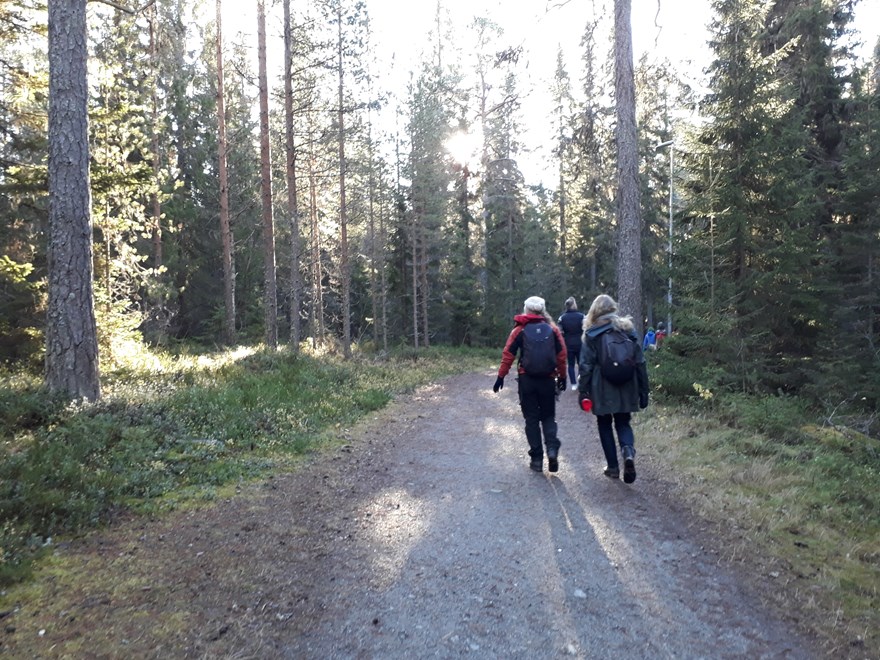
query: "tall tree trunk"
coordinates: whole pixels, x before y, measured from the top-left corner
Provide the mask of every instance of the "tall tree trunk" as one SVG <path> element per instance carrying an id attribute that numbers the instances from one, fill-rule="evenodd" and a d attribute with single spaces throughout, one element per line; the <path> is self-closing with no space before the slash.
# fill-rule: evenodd
<path id="1" fill-rule="evenodd" d="M 419 349 L 419 334 L 418 313 L 419 305 L 418 250 L 418 231 L 417 224 L 418 210 L 413 208 L 412 217 L 411 235 L 412 277 L 412 287 L 413 297 L 412 302 L 413 328 L 414 348 Z"/>
<path id="2" fill-rule="evenodd" d="M 97 336 L 94 305 L 92 229 L 89 169 L 86 0 L 50 0 L 48 4 L 49 80 L 48 154 L 49 208 L 48 281 L 48 305 L 46 321 L 46 383 L 50 391 L 64 394 L 74 398 L 97 399 L 101 396 Z"/>
<path id="3" fill-rule="evenodd" d="M 338 148 L 339 170 L 339 199 L 340 237 L 341 251 L 340 266 L 342 285 L 343 353 L 346 358 L 351 357 L 350 297 L 350 277 L 347 232 L 346 184 L 345 177 L 346 172 L 345 153 L 344 114 L 344 80 L 342 26 L 343 19 L 341 1 L 337 6 L 338 38 L 337 48 L 338 62 Z"/>
<path id="4" fill-rule="evenodd" d="M 374 344 L 378 344 L 378 313 L 379 301 L 376 264 L 379 260 L 379 254 L 377 250 L 377 240 L 375 228 L 375 196 L 374 155 L 371 133 L 371 123 L 368 127 L 369 159 L 369 205 L 368 210 L 370 253 L 370 287 L 372 303 L 372 337 Z"/>
<path id="5" fill-rule="evenodd" d="M 615 0 L 615 27 L 614 31 L 616 112 L 617 124 L 617 167 L 618 189 L 617 203 L 618 247 L 617 276 L 619 307 L 624 314 L 631 314 L 638 332 L 642 331 L 641 252 L 641 227 L 639 178 L 638 173 L 638 154 L 631 30 L 631 0 Z"/>
<path id="6" fill-rule="evenodd" d="M 152 132 L 151 141 L 153 179 L 156 188 L 151 194 L 152 228 L 153 258 L 154 268 L 159 269 L 163 263 L 163 243 L 161 221 L 161 205 L 159 195 L 160 155 L 160 141 L 159 137 L 160 131 L 157 92 L 158 70 L 158 51 L 156 35 L 157 23 L 157 4 L 152 4 L 149 23 L 149 42 L 150 60 L 152 69 L 151 116 L 151 128 Z"/>
<path id="7" fill-rule="evenodd" d="M 320 239 L 320 231 L 318 221 L 316 179 L 312 113 L 308 115 L 308 127 L 309 163 L 308 168 L 309 190 L 310 230 L 311 235 L 313 303 L 312 308 L 312 329 L 314 341 L 313 346 L 317 343 L 323 344 L 325 337 L 325 332 L 322 278 Z"/>
<path id="8" fill-rule="evenodd" d="M 567 267 L 567 252 L 566 235 L 567 231 L 566 222 L 566 193 L 564 175 L 564 153 L 561 148 L 560 152 L 559 169 L 559 219 L 560 241 L 560 258 L 563 265 L 563 284 L 566 289 L 568 285 L 567 283 L 569 270 Z"/>
<path id="9" fill-rule="evenodd" d="M 300 271 L 301 254 L 300 217 L 298 203 L 296 173 L 296 153 L 294 141 L 294 130 L 292 76 L 292 35 L 290 11 L 290 0 L 283 0 L 284 18 L 284 52 L 285 71 L 284 75 L 285 93 L 286 171 L 288 194 L 288 209 L 290 228 L 290 313 L 291 317 L 290 328 L 290 344 L 294 352 L 298 351 L 301 338 L 301 322 L 300 311 L 302 296 L 302 281 Z"/>
<path id="10" fill-rule="evenodd" d="M 277 291 L 271 175 L 271 161 L 269 131 L 268 87 L 267 78 L 265 18 L 264 0 L 258 0 L 257 10 L 258 18 L 259 103 L 260 107 L 261 191 L 264 258 L 264 283 L 265 341 L 268 348 L 275 349 L 277 345 Z"/>
<path id="11" fill-rule="evenodd" d="M 381 331 L 383 351 L 387 353 L 388 349 L 387 303 L 387 290 L 386 261 L 384 257 L 384 248 L 381 263 L 380 277 L 381 327 Z M 387 239 L 385 221 L 385 213 L 386 211 L 384 203 L 385 197 L 383 194 L 380 198 L 379 232 L 381 243 L 384 247 L 387 243 Z"/>
<path id="12" fill-rule="evenodd" d="M 488 298 L 488 267 L 489 255 L 488 242 L 490 234 L 489 220 L 490 215 L 484 211 L 488 206 L 488 191 L 485 178 L 489 168 L 488 135 L 488 110 L 487 106 L 488 86 L 482 62 L 479 67 L 480 85 L 480 103 L 479 116 L 480 128 L 483 138 L 481 146 L 480 165 L 483 175 L 483 190 L 481 196 L 481 205 L 483 209 L 480 237 L 478 278 L 479 296 L 479 308 L 486 323 L 489 317 Z"/>
<path id="13" fill-rule="evenodd" d="M 429 289 L 428 278 L 428 259 L 427 240 L 421 241 L 421 259 L 420 270 L 421 288 L 422 294 L 420 298 L 420 302 L 422 310 L 423 338 L 424 344 L 426 348 L 430 346 L 430 336 L 429 327 L 428 308 L 429 298 L 428 293 Z"/>
<path id="14" fill-rule="evenodd" d="M 221 7 L 221 0 L 216 0 L 216 22 L 217 26 L 216 45 L 217 89 L 218 145 L 219 203 L 219 220 L 221 237 L 224 292 L 224 316 L 223 333 L 225 342 L 229 345 L 234 344 L 236 339 L 235 278 L 233 255 L 233 244 L 229 212 L 227 160 L 228 147 L 225 114 L 225 104 Z"/>

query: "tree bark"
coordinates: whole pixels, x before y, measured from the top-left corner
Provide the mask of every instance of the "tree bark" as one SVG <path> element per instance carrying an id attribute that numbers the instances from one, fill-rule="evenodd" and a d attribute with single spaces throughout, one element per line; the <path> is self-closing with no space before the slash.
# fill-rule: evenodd
<path id="1" fill-rule="evenodd" d="M 290 0 L 283 1 L 284 20 L 284 54 L 285 70 L 284 74 L 285 94 L 286 171 L 288 194 L 288 206 L 290 237 L 290 345 L 293 352 L 298 352 L 301 338 L 301 322 L 300 311 L 302 296 L 302 280 L 300 270 L 301 257 L 300 214 L 298 204 L 296 172 L 296 152 L 294 138 L 294 123 L 292 77 L 292 35 L 290 9 Z"/>
<path id="2" fill-rule="evenodd" d="M 258 47 L 261 169 L 261 192 L 264 259 L 264 295 L 265 341 L 268 348 L 273 349 L 277 348 L 277 291 L 271 173 L 271 161 L 269 131 L 268 85 L 267 78 L 265 16 L 264 0 L 258 0 L 257 10 L 258 26 Z"/>
<path id="3" fill-rule="evenodd" d="M 618 158 L 617 163 L 618 192 L 617 203 L 618 243 L 617 278 L 619 307 L 622 313 L 632 315 L 637 331 L 641 333 L 643 326 L 641 279 L 641 223 L 638 166 L 638 153 L 631 29 L 631 0 L 615 0 L 615 22 L 614 37 L 615 59 L 615 80 Z"/>
<path id="4" fill-rule="evenodd" d="M 387 287 L 386 264 L 383 248 L 383 253 L 381 261 L 380 280 L 380 298 L 382 347 L 384 352 L 388 352 L 388 335 L 387 312 Z M 381 195 L 380 200 L 379 231 L 381 243 L 383 247 L 387 244 L 387 239 L 385 223 L 385 214 L 386 210 L 383 202 L 385 197 Z"/>
<path id="5" fill-rule="evenodd" d="M 346 358 L 351 357 L 350 298 L 350 276 L 347 231 L 346 187 L 345 176 L 346 172 L 345 153 L 344 112 L 344 80 L 342 26 L 343 19 L 341 1 L 339 0 L 337 7 L 338 37 L 337 47 L 338 61 L 338 153 L 340 178 L 339 185 L 339 193 L 340 243 L 341 251 L 340 266 L 342 285 L 343 353 Z"/>
<path id="6" fill-rule="evenodd" d="M 93 282 L 93 237 L 89 169 L 86 0 L 50 0 L 48 4 L 49 80 L 48 157 L 49 208 L 48 283 L 48 305 L 46 323 L 46 384 L 50 391 L 64 394 L 73 398 L 97 399 L 101 396 Z"/>
<path id="7" fill-rule="evenodd" d="M 161 205 L 159 195 L 160 159 L 159 148 L 160 150 L 159 140 L 160 131 L 157 92 L 158 72 L 158 49 L 156 36 L 157 24 L 157 7 L 154 3 L 151 8 L 149 24 L 149 46 L 152 71 L 151 115 L 152 133 L 151 139 L 152 167 L 155 189 L 151 194 L 151 204 L 153 229 L 152 234 L 154 268 L 159 269 L 163 264 L 163 242 L 161 222 Z"/>
<path id="8" fill-rule="evenodd" d="M 377 241 L 375 223 L 375 186 L 374 163 L 375 157 L 372 139 L 372 128 L 371 119 L 368 119 L 369 169 L 369 178 L 368 185 L 369 189 L 368 210 L 370 253 L 370 285 L 372 308 L 372 337 L 374 344 L 378 345 L 378 314 L 379 306 L 378 297 L 377 272 L 376 265 L 379 259 L 379 254 L 377 250 Z"/>
<path id="9" fill-rule="evenodd" d="M 312 116 L 309 112 L 308 130 L 309 162 L 310 223 L 311 232 L 313 300 L 312 309 L 312 323 L 313 345 L 324 343 L 325 333 L 321 259 L 320 236 L 320 230 L 318 222 L 316 169 L 314 147 Z"/>
<path id="10" fill-rule="evenodd" d="M 228 147 L 225 116 L 225 108 L 222 28 L 221 13 L 221 0 L 216 0 L 216 22 L 217 26 L 216 45 L 217 91 L 219 199 L 219 218 L 221 237 L 224 286 L 224 324 L 223 328 L 224 340 L 228 345 L 234 344 L 236 338 L 235 319 L 236 315 L 235 302 L 235 276 L 233 256 L 233 245 L 229 212 L 227 159 Z"/>
<path id="11" fill-rule="evenodd" d="M 419 305 L 419 295 L 418 243 L 417 237 L 418 231 L 417 223 L 418 213 L 418 209 L 413 209 L 412 213 L 411 234 L 412 281 L 413 300 L 412 298 L 413 334 L 414 348 L 419 349 L 419 319 L 418 315 Z"/>

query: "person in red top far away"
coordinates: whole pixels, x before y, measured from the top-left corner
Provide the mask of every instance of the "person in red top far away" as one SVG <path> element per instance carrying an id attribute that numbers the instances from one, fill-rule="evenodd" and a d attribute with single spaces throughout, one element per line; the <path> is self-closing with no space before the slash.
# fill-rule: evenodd
<path id="1" fill-rule="evenodd" d="M 525 432 L 529 447 L 530 468 L 537 472 L 543 472 L 544 446 L 547 454 L 549 472 L 557 472 L 559 451 L 561 444 L 557 434 L 557 423 L 555 417 L 556 394 L 566 389 L 567 352 L 563 336 L 547 312 L 544 299 L 533 295 L 524 301 L 523 313 L 514 317 L 514 326 L 503 349 L 501 363 L 493 389 L 495 393 L 503 388 L 505 378 L 509 372 L 518 353 L 517 377 L 520 406 L 525 422 Z"/>
<path id="2" fill-rule="evenodd" d="M 660 321 L 657 326 L 657 330 L 655 334 L 656 343 L 656 347 L 659 348 L 662 342 L 667 335 L 666 327 L 664 322 Z"/>

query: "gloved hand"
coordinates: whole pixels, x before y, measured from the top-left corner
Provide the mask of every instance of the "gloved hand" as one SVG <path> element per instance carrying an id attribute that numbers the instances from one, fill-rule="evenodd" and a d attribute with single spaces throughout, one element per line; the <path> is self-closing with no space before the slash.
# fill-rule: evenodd
<path id="1" fill-rule="evenodd" d="M 589 399 L 589 395 L 580 390 L 578 390 L 578 407 L 580 408 L 582 403 L 585 399 Z"/>
<path id="2" fill-rule="evenodd" d="M 498 376 L 500 377 L 497 377 L 492 389 L 496 394 L 499 390 L 503 389 L 504 381 L 503 377 Z"/>
<path id="3" fill-rule="evenodd" d="M 639 395 L 639 408 L 644 409 L 648 407 L 649 399 L 647 392 Z"/>
<path id="4" fill-rule="evenodd" d="M 565 376 L 560 376 L 562 377 L 557 377 L 556 382 L 556 389 L 557 393 L 565 392 L 567 384 L 567 380 Z"/>

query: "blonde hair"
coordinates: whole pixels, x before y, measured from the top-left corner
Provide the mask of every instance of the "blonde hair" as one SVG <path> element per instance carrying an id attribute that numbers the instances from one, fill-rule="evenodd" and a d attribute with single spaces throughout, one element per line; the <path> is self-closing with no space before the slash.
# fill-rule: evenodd
<path id="1" fill-rule="evenodd" d="M 618 306 L 614 299 L 605 294 L 600 294 L 593 301 L 584 319 L 583 325 L 584 331 L 599 324 L 600 317 L 609 316 L 608 321 L 612 323 L 617 327 L 623 330 L 630 330 L 634 327 L 631 317 L 621 317 L 617 315 L 618 310 Z"/>
<path id="2" fill-rule="evenodd" d="M 572 311 L 577 309 L 576 299 L 573 296 L 566 299 L 564 304 L 566 311 Z"/>

